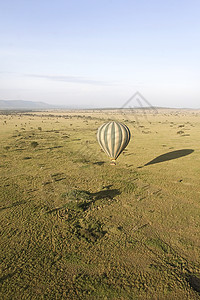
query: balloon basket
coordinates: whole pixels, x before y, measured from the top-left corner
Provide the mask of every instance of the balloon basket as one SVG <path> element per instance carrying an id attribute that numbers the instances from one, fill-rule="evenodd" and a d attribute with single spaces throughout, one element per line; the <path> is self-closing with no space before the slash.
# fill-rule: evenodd
<path id="1" fill-rule="evenodd" d="M 116 161 L 115 160 L 111 160 L 110 165 L 116 165 Z"/>

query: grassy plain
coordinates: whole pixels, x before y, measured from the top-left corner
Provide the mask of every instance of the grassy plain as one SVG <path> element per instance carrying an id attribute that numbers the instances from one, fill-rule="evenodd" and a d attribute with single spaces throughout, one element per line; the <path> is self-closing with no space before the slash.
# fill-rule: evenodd
<path id="1" fill-rule="evenodd" d="M 5 113 L 0 114 L 0 167 L 1 267 L 0 271 L 1 299 L 200 299 L 200 132 L 200 111 L 166 110 L 160 109 L 158 113 L 138 111 L 133 112 L 125 111 L 72 111 Z M 132 138 L 127 148 L 118 159 L 116 166 L 111 166 L 107 157 L 100 149 L 96 139 L 97 128 L 110 119 L 122 121 L 131 129 Z"/>

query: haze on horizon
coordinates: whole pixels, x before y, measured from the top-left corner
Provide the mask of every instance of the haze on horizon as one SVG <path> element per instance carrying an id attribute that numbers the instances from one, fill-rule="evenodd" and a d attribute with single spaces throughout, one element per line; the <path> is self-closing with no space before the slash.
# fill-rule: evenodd
<path id="1" fill-rule="evenodd" d="M 200 108 L 200 21 L 199 16 L 200 2 L 196 0 L 170 1 L 147 0 L 137 1 L 104 1 L 81 0 L 68 1 L 60 0 L 56 1 L 22 0 L 17 1 L 7 0 L 0 3 L 0 24 L 1 28 L 0 51 L 0 100 L 20 100 L 41 101 L 56 105 L 70 105 L 92 107 L 120 107 L 137 91 L 141 92 L 146 99 L 154 106 L 196 108 Z"/>

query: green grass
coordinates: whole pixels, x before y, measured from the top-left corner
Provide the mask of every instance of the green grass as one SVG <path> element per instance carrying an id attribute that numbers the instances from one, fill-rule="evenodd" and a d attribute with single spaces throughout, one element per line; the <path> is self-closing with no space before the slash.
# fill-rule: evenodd
<path id="1" fill-rule="evenodd" d="M 1 287 L 1 299 L 200 299 L 199 276 L 200 272 L 199 257 L 199 198 L 199 154 L 200 122 L 196 115 L 189 112 L 185 115 L 163 112 L 156 116 L 149 115 L 150 123 L 138 115 L 143 132 L 137 128 L 132 115 L 128 116 L 126 123 L 131 129 L 132 139 L 127 149 L 119 158 L 116 166 L 111 166 L 107 157 L 100 149 L 96 139 L 96 130 L 108 118 L 104 112 L 65 112 L 57 114 L 48 113 L 12 114 L 0 115 L 0 163 L 1 267 L 0 283 Z M 160 155 L 171 151 L 171 146 L 175 149 L 194 149 L 193 153 L 184 157 L 147 166 L 145 164 Z M 177 135 L 177 127 L 184 124 L 185 133 L 190 128 L 190 137 Z M 113 115 L 121 120 L 122 116 Z"/>

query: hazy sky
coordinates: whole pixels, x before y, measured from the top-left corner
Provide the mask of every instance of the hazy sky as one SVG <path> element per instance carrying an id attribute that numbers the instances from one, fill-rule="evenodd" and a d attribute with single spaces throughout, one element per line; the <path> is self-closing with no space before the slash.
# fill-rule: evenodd
<path id="1" fill-rule="evenodd" d="M 53 0 L 8 0 L 0 2 L 0 100 L 23 100 L 42 101 L 52 104 L 77 105 L 98 107 L 109 106 L 121 107 L 131 95 L 138 91 L 153 105 L 160 106 L 187 107 L 200 108 L 200 0 L 195 0 L 141 0 L 123 0 Z"/>

